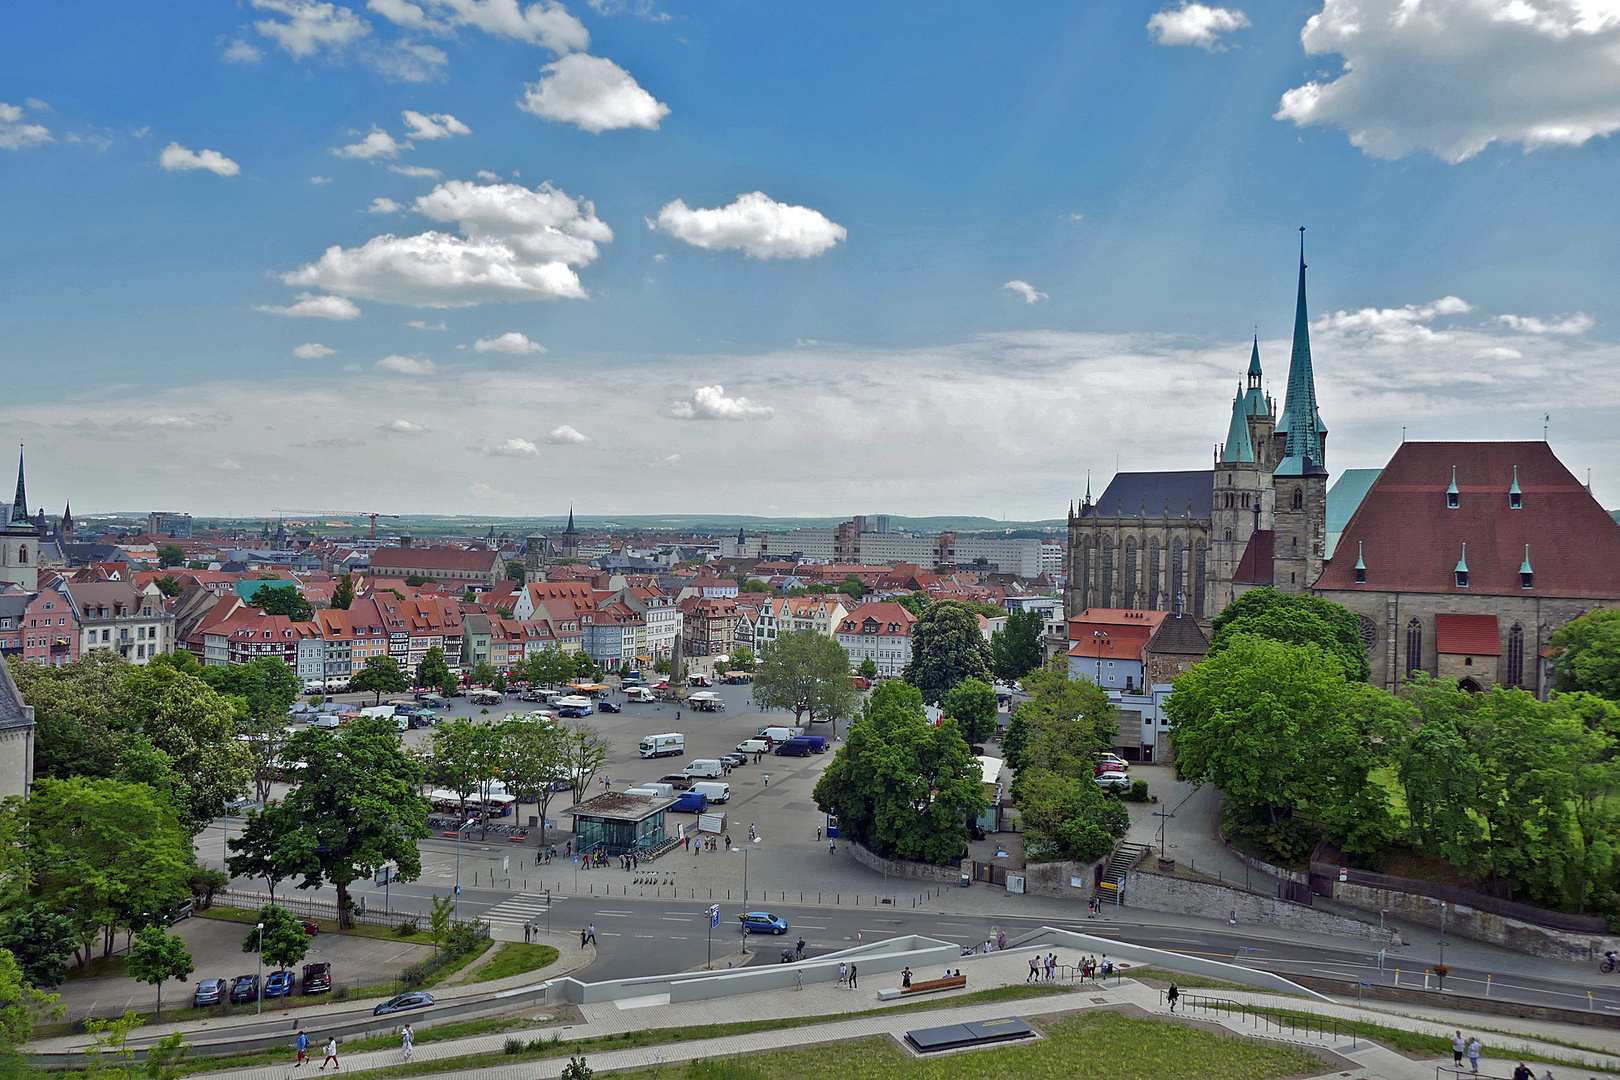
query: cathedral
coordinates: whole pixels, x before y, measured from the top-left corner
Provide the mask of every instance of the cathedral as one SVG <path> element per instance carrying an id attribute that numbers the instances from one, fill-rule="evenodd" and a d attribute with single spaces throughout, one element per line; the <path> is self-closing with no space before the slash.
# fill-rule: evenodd
<path id="1" fill-rule="evenodd" d="M 1305 592 L 1323 571 L 1327 539 L 1327 472 L 1324 453 L 1327 431 L 1318 411 L 1310 346 L 1302 243 L 1292 349 L 1282 412 L 1264 389 L 1257 337 L 1245 375 L 1233 400 L 1230 425 L 1209 470 L 1118 473 L 1094 502 L 1088 485 L 1084 501 L 1069 512 L 1065 612 L 1071 619 L 1087 608 L 1182 610 L 1207 621 L 1246 589 L 1266 584 L 1296 594 Z"/>

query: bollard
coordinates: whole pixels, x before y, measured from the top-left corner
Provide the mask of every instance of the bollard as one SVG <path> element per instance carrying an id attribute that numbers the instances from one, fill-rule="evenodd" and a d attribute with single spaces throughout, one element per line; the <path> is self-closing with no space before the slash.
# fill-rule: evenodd
<path id="1" fill-rule="evenodd" d="M 1400 969 L 1397 967 L 1395 970 L 1394 985 L 1399 986 L 1400 973 Z"/>
<path id="2" fill-rule="evenodd" d="M 1492 981 L 1492 975 L 1487 973 L 1486 998 L 1490 997 Z"/>
<path id="3" fill-rule="evenodd" d="M 1425 968 L 1424 979 L 1424 989 L 1426 990 L 1430 989 L 1430 970 Z"/>

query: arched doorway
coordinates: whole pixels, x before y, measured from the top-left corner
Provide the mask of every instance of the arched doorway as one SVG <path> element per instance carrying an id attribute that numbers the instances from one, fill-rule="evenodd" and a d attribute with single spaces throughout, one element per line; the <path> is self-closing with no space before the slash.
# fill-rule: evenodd
<path id="1" fill-rule="evenodd" d="M 1460 689 L 1467 693 L 1474 694 L 1480 693 L 1482 688 L 1476 681 L 1471 678 L 1465 678 L 1460 680 L 1458 685 Z"/>

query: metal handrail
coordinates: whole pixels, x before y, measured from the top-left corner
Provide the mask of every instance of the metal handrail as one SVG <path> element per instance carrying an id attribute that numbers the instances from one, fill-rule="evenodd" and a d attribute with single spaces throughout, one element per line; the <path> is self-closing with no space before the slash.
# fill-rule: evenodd
<path id="1" fill-rule="evenodd" d="M 1466 1078 L 1470 1080 L 1511 1080 L 1511 1077 L 1499 1077 L 1482 1072 L 1476 1072 L 1471 1069 L 1461 1069 L 1454 1066 L 1436 1066 L 1436 1080 L 1444 1080 L 1448 1077 L 1452 1080 L 1462 1080 Z"/>
<path id="2" fill-rule="evenodd" d="M 1253 1024 L 1257 1030 L 1285 1032 L 1292 1034 L 1315 1035 L 1319 1038 L 1349 1036 L 1353 1050 L 1357 1048 L 1358 1034 L 1353 1026 L 1332 1018 L 1309 1014 L 1295 1015 L 1253 1008 L 1243 1003 L 1226 999 L 1202 996 L 1178 991 L 1178 1002 L 1186 1009 L 1195 1008 L 1227 1015 L 1236 1014 L 1240 1020 Z M 1160 990 L 1161 1005 L 1167 1001 L 1167 991 Z"/>

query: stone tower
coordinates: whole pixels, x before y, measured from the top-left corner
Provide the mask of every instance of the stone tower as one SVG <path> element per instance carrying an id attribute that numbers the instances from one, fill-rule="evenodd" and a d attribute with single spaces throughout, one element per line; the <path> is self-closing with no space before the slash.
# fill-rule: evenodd
<path id="1" fill-rule="evenodd" d="M 1308 329 L 1302 228 L 1296 314 L 1285 407 L 1272 435 L 1272 451 L 1278 459 L 1274 474 L 1275 497 L 1274 584 L 1280 591 L 1303 594 L 1322 572 L 1324 559 L 1327 480 L 1325 449 L 1327 430 L 1318 413 Z"/>
<path id="2" fill-rule="evenodd" d="M 0 581 L 19 585 L 29 593 L 38 589 L 38 568 L 39 542 L 36 524 L 29 518 L 25 488 L 23 456 L 20 449 L 18 474 L 15 496 L 0 536 Z"/>
<path id="3" fill-rule="evenodd" d="M 578 556 L 578 537 L 575 525 L 573 510 L 570 506 L 569 518 L 560 545 L 559 556 L 565 560 L 576 560 Z"/>
<path id="4" fill-rule="evenodd" d="M 1273 529 L 1272 433 L 1276 423 L 1272 403 L 1263 391 L 1257 336 L 1253 345 L 1245 384 L 1240 385 L 1234 398 L 1228 436 L 1215 455 L 1211 529 L 1210 613 L 1217 613 L 1238 595 L 1233 583 L 1239 565 L 1254 533 Z"/>
<path id="5" fill-rule="evenodd" d="M 531 534 L 525 540 L 524 550 L 525 584 L 544 582 L 545 576 L 547 538 L 540 534 Z"/>

